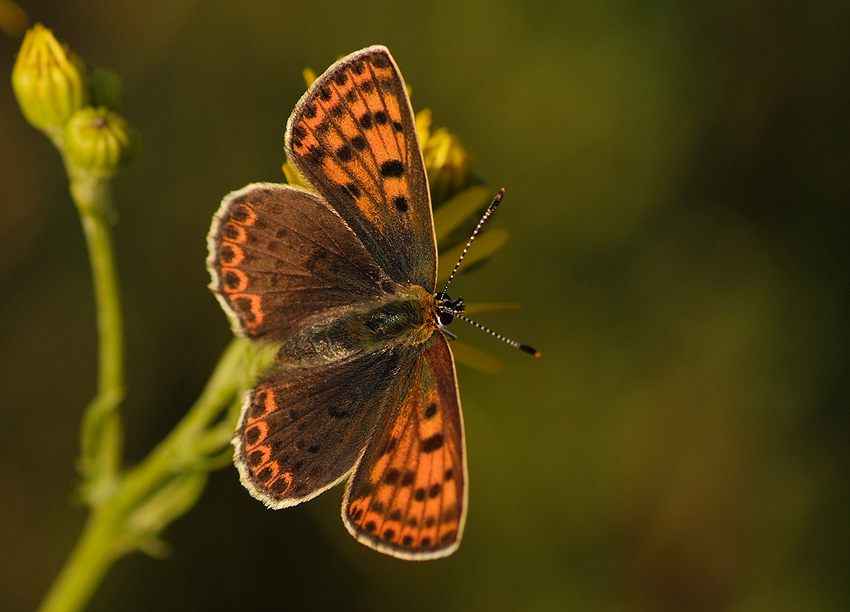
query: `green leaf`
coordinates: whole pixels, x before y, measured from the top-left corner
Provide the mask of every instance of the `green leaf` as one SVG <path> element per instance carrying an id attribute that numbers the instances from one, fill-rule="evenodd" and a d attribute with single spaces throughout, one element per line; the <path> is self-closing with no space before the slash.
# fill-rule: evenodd
<path id="1" fill-rule="evenodd" d="M 466 189 L 456 195 L 437 208 L 434 213 L 435 232 L 438 242 L 444 239 L 464 223 L 469 221 L 472 216 L 482 209 L 489 198 L 489 191 L 486 187 L 476 185 Z"/>
<path id="2" fill-rule="evenodd" d="M 474 248 L 467 253 L 459 269 L 463 270 L 476 263 L 488 258 L 506 243 L 509 238 L 509 232 L 502 228 L 493 228 L 477 237 L 474 244 Z M 466 245 L 459 245 L 442 254 L 439 260 L 437 282 L 441 283 L 448 279 L 454 266 Z"/>
<path id="3" fill-rule="evenodd" d="M 128 540 L 135 547 L 155 556 L 160 556 L 165 549 L 159 539 L 160 532 L 173 521 L 187 512 L 195 505 L 204 489 L 208 476 L 207 472 L 194 470 L 174 477 L 158 490 L 130 515 L 127 520 Z"/>
<path id="4" fill-rule="evenodd" d="M 492 374 L 496 374 L 502 371 L 503 365 L 500 361 L 486 352 L 460 340 L 453 340 L 450 345 L 456 361 L 483 373 Z"/>

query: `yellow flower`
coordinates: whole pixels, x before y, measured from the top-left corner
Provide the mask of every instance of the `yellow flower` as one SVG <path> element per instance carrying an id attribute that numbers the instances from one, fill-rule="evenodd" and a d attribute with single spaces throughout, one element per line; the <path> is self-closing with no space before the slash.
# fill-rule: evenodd
<path id="1" fill-rule="evenodd" d="M 425 110 L 419 113 L 417 117 L 417 127 L 420 132 L 424 162 L 429 179 L 432 200 L 434 206 L 438 206 L 456 194 L 468 187 L 471 183 L 470 160 L 468 152 L 459 137 L 444 127 L 439 128 L 431 133 L 430 128 L 430 111 Z M 422 126 L 425 113 L 428 113 L 428 126 Z M 424 130 L 426 137 L 421 139 Z"/>

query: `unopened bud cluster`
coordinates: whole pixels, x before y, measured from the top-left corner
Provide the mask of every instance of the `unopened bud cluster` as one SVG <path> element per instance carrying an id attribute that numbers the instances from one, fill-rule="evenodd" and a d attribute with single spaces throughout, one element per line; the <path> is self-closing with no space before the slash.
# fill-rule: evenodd
<path id="1" fill-rule="evenodd" d="M 29 123 L 47 135 L 66 154 L 67 160 L 81 170 L 111 175 L 130 161 L 138 149 L 138 134 L 117 112 L 121 104 L 121 81 L 114 72 L 104 69 L 87 69 L 82 59 L 67 47 L 58 42 L 51 31 L 40 24 L 36 24 L 26 34 L 12 72 L 12 86 L 23 114 Z"/>

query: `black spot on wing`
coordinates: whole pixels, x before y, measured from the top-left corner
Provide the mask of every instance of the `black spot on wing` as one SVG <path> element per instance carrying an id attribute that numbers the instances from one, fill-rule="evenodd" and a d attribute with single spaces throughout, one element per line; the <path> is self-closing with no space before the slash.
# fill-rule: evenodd
<path id="1" fill-rule="evenodd" d="M 405 171 L 404 164 L 398 160 L 389 160 L 382 163 L 380 167 L 381 175 L 386 178 L 397 178 L 403 176 Z"/>

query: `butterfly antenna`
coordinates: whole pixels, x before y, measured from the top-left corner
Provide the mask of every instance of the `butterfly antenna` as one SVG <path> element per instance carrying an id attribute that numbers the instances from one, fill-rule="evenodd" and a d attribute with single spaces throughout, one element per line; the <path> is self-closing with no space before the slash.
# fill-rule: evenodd
<path id="1" fill-rule="evenodd" d="M 502 187 L 484 213 L 471 235 L 455 266 L 448 279 L 441 294 L 446 294 L 449 286 L 453 279 L 460 265 L 468 251 L 472 243 L 475 239 L 484 224 L 502 200 L 505 191 Z"/>
<path id="2" fill-rule="evenodd" d="M 442 323 L 448 324 L 453 317 L 457 317 L 513 347 L 521 350 L 536 357 L 540 357 L 540 352 L 530 346 L 512 340 L 492 330 L 481 324 L 466 317 L 460 313 L 463 309 L 463 299 L 449 301 L 447 291 L 450 284 L 458 270 L 461 263 L 484 224 L 495 210 L 503 198 L 505 191 L 503 187 L 497 194 L 482 216 L 469 239 L 450 275 L 442 292 L 438 293 L 436 297 L 441 298 L 440 310 Z M 443 332 L 452 337 L 457 337 L 442 326 Z"/>
<path id="3" fill-rule="evenodd" d="M 540 357 L 541 355 L 539 351 L 528 345 L 523 344 L 510 339 L 496 332 L 477 322 L 470 319 L 455 311 L 450 311 L 453 316 L 462 320 L 487 333 L 513 347 L 521 350 L 536 357 Z"/>

